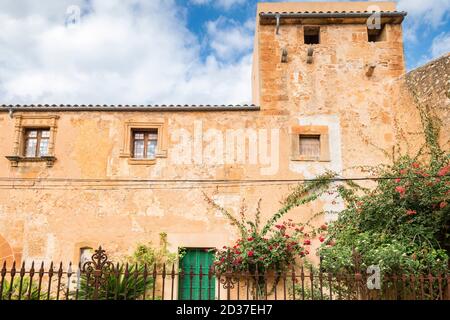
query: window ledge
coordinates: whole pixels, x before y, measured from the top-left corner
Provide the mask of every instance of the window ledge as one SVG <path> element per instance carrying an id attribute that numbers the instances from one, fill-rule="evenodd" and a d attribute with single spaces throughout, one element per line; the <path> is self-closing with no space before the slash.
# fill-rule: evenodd
<path id="1" fill-rule="evenodd" d="M 306 157 L 298 156 L 300 157 L 291 157 L 290 161 L 301 162 L 331 162 L 331 160 L 327 159 L 310 158 Z"/>
<path id="2" fill-rule="evenodd" d="M 139 159 L 132 158 L 128 159 L 128 164 L 133 165 L 155 165 L 156 163 L 156 159 Z"/>
<path id="3" fill-rule="evenodd" d="M 14 156 L 6 156 L 6 158 L 10 161 L 12 166 L 14 167 L 18 167 L 19 163 L 24 162 L 22 163 L 33 162 L 46 162 L 47 166 L 48 167 L 52 167 L 57 159 L 53 156 L 32 157 Z"/>

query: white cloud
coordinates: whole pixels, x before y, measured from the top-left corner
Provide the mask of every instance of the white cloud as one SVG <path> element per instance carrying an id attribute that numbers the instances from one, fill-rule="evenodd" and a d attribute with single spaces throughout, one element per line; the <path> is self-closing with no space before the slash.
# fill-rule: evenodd
<path id="1" fill-rule="evenodd" d="M 91 0 L 86 8 L 86 2 L 78 1 L 90 13 L 83 16 L 80 24 L 64 26 L 64 15 L 67 8 L 58 1 L 47 1 L 56 5 L 33 11 L 33 1 L 27 1 L 31 6 L 25 14 L 12 0 L 0 4 L 0 52 L 0 103 L 101 103 L 125 103 L 129 104 L 162 103 L 248 103 L 251 99 L 251 55 L 243 49 L 233 61 L 225 61 L 227 53 L 220 49 L 222 42 L 216 37 L 221 35 L 221 30 L 215 28 L 210 35 L 216 47 L 206 61 L 201 61 L 199 39 L 188 30 L 180 8 L 171 0 Z M 239 26 L 235 26 L 232 33 L 239 39 L 245 39 Z M 234 37 L 222 40 L 233 46 Z"/>
<path id="2" fill-rule="evenodd" d="M 253 46 L 253 37 L 255 20 L 250 20 L 243 24 L 227 18 L 221 17 L 214 21 L 209 21 L 206 25 L 209 45 L 217 56 L 221 59 L 226 60 L 232 60 L 236 59 L 252 50 Z"/>
<path id="3" fill-rule="evenodd" d="M 407 11 L 409 18 L 418 24 L 425 24 L 429 25 L 434 28 L 438 27 L 445 22 L 450 12 L 450 0 L 434 0 L 430 1 L 418 0 L 398 0 L 398 9 L 401 10 Z"/>
<path id="4" fill-rule="evenodd" d="M 443 32 L 434 38 L 433 41 L 431 49 L 432 58 L 436 58 L 442 55 L 450 52 L 450 32 Z"/>
<path id="5" fill-rule="evenodd" d="M 446 54 L 450 53 L 450 32 L 442 32 L 435 37 L 432 42 L 431 47 L 428 53 L 423 55 L 418 58 L 416 62 L 413 66 L 414 69 L 423 65 L 432 60 L 440 57 Z"/>

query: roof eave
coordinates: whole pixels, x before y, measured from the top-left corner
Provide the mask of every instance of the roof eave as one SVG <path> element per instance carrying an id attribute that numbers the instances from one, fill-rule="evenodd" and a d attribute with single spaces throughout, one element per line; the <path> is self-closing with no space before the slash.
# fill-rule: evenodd
<path id="1" fill-rule="evenodd" d="M 47 112 L 45 111 L 56 112 L 99 111 L 110 112 L 122 112 L 126 111 L 133 112 L 138 112 L 142 111 L 149 112 L 165 112 L 170 111 L 174 112 L 176 111 L 180 112 L 185 111 L 193 112 L 198 111 L 259 111 L 261 107 L 254 105 L 2 105 L 0 108 L 0 112 Z"/>
<path id="2" fill-rule="evenodd" d="M 303 22 L 309 23 L 312 21 L 320 19 L 322 23 L 346 23 L 347 21 L 352 22 L 365 22 L 365 20 L 373 16 L 376 12 L 261 12 L 259 15 L 261 24 L 275 23 L 278 16 L 281 20 L 305 20 Z M 401 24 L 408 13 L 403 11 L 401 12 L 379 12 L 380 16 L 384 23 L 388 23 Z"/>

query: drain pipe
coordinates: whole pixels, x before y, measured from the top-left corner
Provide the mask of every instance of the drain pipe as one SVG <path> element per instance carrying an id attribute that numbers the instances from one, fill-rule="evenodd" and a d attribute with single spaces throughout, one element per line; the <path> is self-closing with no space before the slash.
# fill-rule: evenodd
<path id="1" fill-rule="evenodd" d="M 281 17 L 280 14 L 276 14 L 276 35 L 279 35 L 280 21 Z"/>
<path id="2" fill-rule="evenodd" d="M 14 111 L 13 108 L 9 108 L 8 112 L 9 110 L 9 116 L 12 120 L 13 119 L 13 115 Z"/>

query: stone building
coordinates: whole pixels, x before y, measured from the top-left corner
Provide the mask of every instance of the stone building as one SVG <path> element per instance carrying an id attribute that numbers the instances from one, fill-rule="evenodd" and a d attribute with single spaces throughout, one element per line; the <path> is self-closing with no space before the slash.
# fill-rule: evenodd
<path id="1" fill-rule="evenodd" d="M 263 3 L 258 6 L 253 65 L 253 105 L 230 106 L 192 105 L 181 106 L 155 105 L 136 106 L 132 105 L 1 105 L 0 111 L 0 259 L 23 261 L 70 261 L 77 263 L 90 249 L 101 245 L 117 256 L 130 253 L 138 243 L 152 242 L 157 246 L 161 233 L 166 234 L 169 248 L 214 248 L 229 244 L 237 237 L 236 231 L 221 214 L 208 206 L 204 198 L 203 191 L 226 208 L 237 213 L 244 199 L 250 214 L 262 198 L 262 217 L 267 218 L 276 211 L 296 180 L 311 179 L 330 168 L 345 177 L 365 176 L 355 167 L 390 163 L 396 147 L 405 137 L 412 146 L 419 146 L 421 138 L 413 133 L 421 127 L 416 101 L 424 101 L 445 120 L 441 141 L 448 149 L 449 129 L 449 54 L 406 75 L 401 25 L 406 13 L 396 11 L 395 2 L 290 3 Z M 308 206 L 295 209 L 284 218 L 304 222 L 319 211 L 339 212 L 344 205 L 327 194 Z M 317 219 L 317 223 L 334 218 L 333 213 Z M 382 12 L 374 15 L 374 6 Z M 414 100 L 413 91 L 420 97 Z"/>

